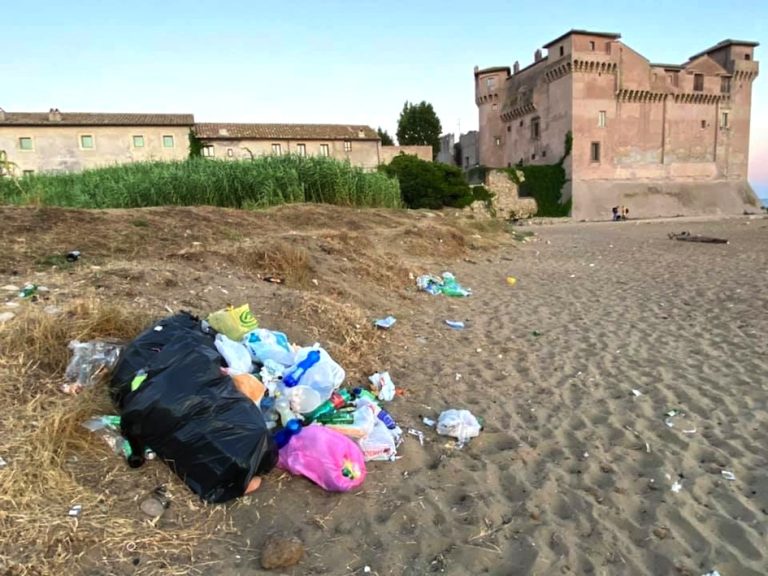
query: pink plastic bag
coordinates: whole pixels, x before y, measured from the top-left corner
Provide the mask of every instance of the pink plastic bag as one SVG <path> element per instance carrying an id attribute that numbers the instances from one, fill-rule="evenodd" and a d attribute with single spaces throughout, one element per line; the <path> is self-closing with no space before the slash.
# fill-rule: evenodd
<path id="1" fill-rule="evenodd" d="M 343 492 L 351 490 L 361 485 L 366 475 L 364 456 L 357 444 L 343 434 L 320 425 L 310 425 L 291 438 L 287 445 L 280 449 L 278 467 L 296 475 L 303 475 L 326 490 L 334 492 Z"/>

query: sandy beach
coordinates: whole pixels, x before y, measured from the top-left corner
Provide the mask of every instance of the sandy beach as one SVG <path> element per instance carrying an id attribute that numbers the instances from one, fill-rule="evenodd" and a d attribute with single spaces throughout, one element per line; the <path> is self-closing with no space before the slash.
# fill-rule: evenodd
<path id="1" fill-rule="evenodd" d="M 356 253 L 323 251 L 312 272 L 319 281 L 316 303 L 332 295 L 354 307 L 367 320 L 392 313 L 399 321 L 389 332 L 375 334 L 374 347 L 350 371 L 350 384 L 360 383 L 364 373 L 386 368 L 405 393 L 387 406 L 402 428 L 422 430 L 425 445 L 409 434 L 395 463 L 372 462 L 362 491 L 341 495 L 325 493 L 307 481 L 275 470 L 258 493 L 226 507 L 227 521 L 195 551 L 199 573 L 233 576 L 267 574 L 258 564 L 259 549 L 270 534 L 294 535 L 305 543 L 306 557 L 286 574 L 467 575 L 702 575 L 715 569 L 723 576 L 756 576 L 768 573 L 768 268 L 768 218 L 697 221 L 574 223 L 520 227 L 519 231 L 536 233 L 525 243 L 506 239 L 502 247 L 489 247 L 483 231 L 454 243 L 442 216 L 380 214 L 366 224 L 338 209 L 327 209 L 345 233 L 369 239 Z M 208 309 L 240 296 L 250 302 L 262 325 L 286 330 L 295 340 L 328 339 L 320 320 L 309 329 L 293 316 L 294 288 L 258 283 L 256 295 L 234 272 L 227 284 L 231 293 L 183 302 L 180 287 L 173 305 Z M 421 422 L 448 408 L 467 408 L 485 421 L 485 430 L 462 449 Z M 450 270 L 474 295 L 462 300 L 418 293 L 406 273 L 436 273 Z M 685 231 L 729 239 L 727 246 L 671 241 L 667 233 Z M 150 267 L 136 255 L 121 257 L 146 270 L 146 285 L 163 286 L 162 269 Z M 408 230 L 427 227 L 437 235 L 410 246 Z M 184 522 L 171 514 L 165 529 L 173 531 Z M 153 463 L 141 474 L 162 474 L 163 464 Z M 161 298 L 155 293 L 148 306 L 162 314 Z M 451 330 L 444 320 L 465 321 L 464 330 Z M 127 506 L 136 495 L 129 490 L 116 500 Z M 370 236 L 371 230 L 389 230 L 392 236 Z M 372 270 L 389 276 L 362 276 L 359 270 Z M 381 242 L 389 251 L 389 259 L 380 258 Z M 359 256 L 362 268 L 347 269 Z M 183 259 L 165 259 L 173 267 Z"/>

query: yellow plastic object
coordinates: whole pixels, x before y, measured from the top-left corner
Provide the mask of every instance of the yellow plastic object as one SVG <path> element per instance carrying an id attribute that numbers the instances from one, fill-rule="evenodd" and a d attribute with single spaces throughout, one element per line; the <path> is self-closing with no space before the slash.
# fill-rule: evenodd
<path id="1" fill-rule="evenodd" d="M 510 286 L 514 286 L 516 284 L 517 280 L 515 277 L 509 276 L 508 276 L 506 280 L 507 282 Z"/>
<path id="2" fill-rule="evenodd" d="M 248 304 L 245 304 L 236 308 L 230 306 L 226 308 L 212 313 L 208 316 L 207 320 L 211 327 L 220 333 L 235 341 L 240 341 L 246 333 L 258 328 L 258 321 L 253 315 Z"/>

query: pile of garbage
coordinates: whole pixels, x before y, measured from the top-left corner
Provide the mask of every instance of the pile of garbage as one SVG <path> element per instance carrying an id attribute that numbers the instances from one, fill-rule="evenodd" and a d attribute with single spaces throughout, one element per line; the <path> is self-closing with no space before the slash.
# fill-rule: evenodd
<path id="1" fill-rule="evenodd" d="M 466 297 L 471 295 L 471 290 L 463 287 L 460 285 L 453 274 L 449 272 L 444 272 L 441 277 L 429 275 L 422 275 L 417 278 L 417 287 L 421 290 L 433 295 L 441 294 L 452 297 Z"/>
<path id="2" fill-rule="evenodd" d="M 74 394 L 104 371 L 111 370 L 110 391 L 120 416 L 97 416 L 83 425 L 100 436 L 134 468 L 155 457 L 164 461 L 194 492 L 207 502 L 225 502 L 258 489 L 260 478 L 275 466 L 310 479 L 328 491 L 348 491 L 361 485 L 366 475 L 366 461 L 394 461 L 404 433 L 382 405 L 396 397 L 396 387 L 387 371 L 371 375 L 368 386 L 342 388 L 346 371 L 318 344 L 304 348 L 290 343 L 285 333 L 259 327 L 247 305 L 216 311 L 203 320 L 183 312 L 154 323 L 123 349 L 112 344 L 72 342 L 73 357 L 66 375 L 74 382 L 63 389 Z"/>

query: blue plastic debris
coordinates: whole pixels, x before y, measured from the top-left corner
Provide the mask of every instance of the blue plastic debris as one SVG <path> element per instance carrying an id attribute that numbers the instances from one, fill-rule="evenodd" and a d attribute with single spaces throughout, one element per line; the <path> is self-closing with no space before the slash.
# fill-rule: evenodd
<path id="1" fill-rule="evenodd" d="M 388 316 L 388 317 L 381 319 L 376 320 L 375 323 L 376 326 L 383 329 L 388 329 L 392 327 L 396 322 L 396 318 L 392 316 Z"/>

